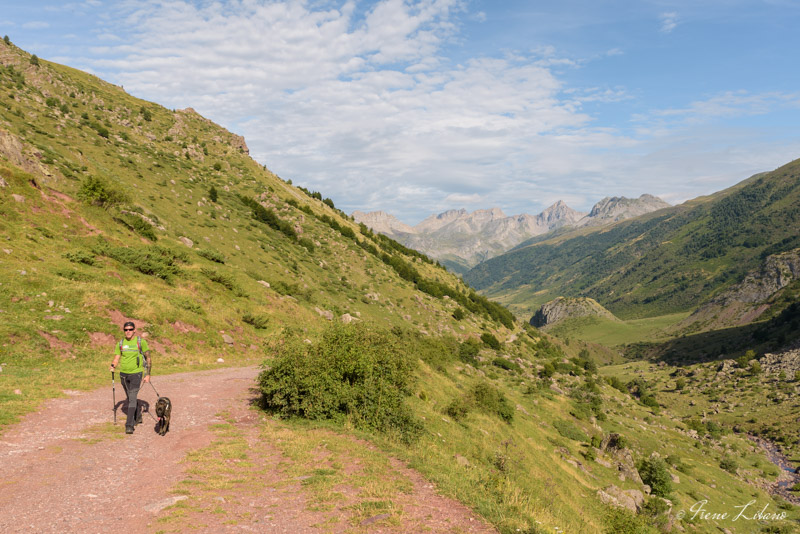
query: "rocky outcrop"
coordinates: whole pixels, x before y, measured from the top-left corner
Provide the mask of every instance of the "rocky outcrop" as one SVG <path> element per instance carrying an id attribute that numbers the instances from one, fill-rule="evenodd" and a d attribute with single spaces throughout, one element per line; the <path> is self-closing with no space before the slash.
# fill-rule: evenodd
<path id="1" fill-rule="evenodd" d="M 643 215 L 664 208 L 671 206 L 659 198 L 648 194 L 643 194 L 637 199 L 632 199 L 624 197 L 607 197 L 595 204 L 589 214 L 577 222 L 576 226 L 600 226 Z"/>
<path id="2" fill-rule="evenodd" d="M 685 320 L 676 325 L 676 329 L 690 329 L 699 331 L 744 325 L 752 322 L 770 308 L 775 297 L 787 286 L 800 277 L 800 248 L 784 253 L 768 256 L 760 268 L 747 274 L 742 281 L 712 299 L 700 307 Z"/>
<path id="3" fill-rule="evenodd" d="M 603 489 L 596 491 L 600 501 L 611 506 L 623 508 L 635 513 L 641 510 L 645 500 L 644 494 L 638 490 L 623 490 L 613 484 Z"/>
<path id="4" fill-rule="evenodd" d="M 776 354 L 770 353 L 766 353 L 759 361 L 764 372 L 768 374 L 779 374 L 783 372 L 790 378 L 794 377 L 797 372 L 800 372 L 800 349 L 795 349 Z"/>
<path id="5" fill-rule="evenodd" d="M 558 297 L 542 306 L 530 320 L 530 324 L 538 328 L 542 328 L 547 327 L 569 318 L 584 317 L 600 317 L 612 320 L 618 320 L 614 315 L 593 299 L 584 297 L 578 298 L 572 298 Z"/>
<path id="6" fill-rule="evenodd" d="M 404 223 L 392 215 L 382 211 L 371 212 L 367 213 L 359 211 L 354 211 L 352 215 L 356 223 L 363 223 L 373 231 L 390 236 L 403 233 L 410 234 L 417 233 L 414 228 Z"/>

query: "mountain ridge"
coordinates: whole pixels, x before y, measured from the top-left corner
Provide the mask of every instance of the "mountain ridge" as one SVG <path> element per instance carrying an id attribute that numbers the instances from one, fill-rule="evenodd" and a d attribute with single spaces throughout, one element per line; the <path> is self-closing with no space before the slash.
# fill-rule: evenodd
<path id="1" fill-rule="evenodd" d="M 466 209 L 450 210 L 428 217 L 414 226 L 406 225 L 393 216 L 385 212 L 369 212 L 354 211 L 352 215 L 356 222 L 363 223 L 375 231 L 382 233 L 441 262 L 456 272 L 462 273 L 481 262 L 510 250 L 529 239 L 564 227 L 601 226 L 667 207 L 667 203 L 651 195 L 643 195 L 636 199 L 621 197 L 606 197 L 592 207 L 592 211 L 588 213 L 575 211 L 560 199 L 537 215 L 521 214 L 508 216 L 499 208 L 479 209 L 469 213 Z"/>

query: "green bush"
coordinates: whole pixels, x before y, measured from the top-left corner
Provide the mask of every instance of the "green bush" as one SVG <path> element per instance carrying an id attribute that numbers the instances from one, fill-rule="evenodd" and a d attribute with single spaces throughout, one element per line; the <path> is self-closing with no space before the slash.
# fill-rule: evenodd
<path id="1" fill-rule="evenodd" d="M 123 203 L 128 201 L 127 195 L 114 187 L 104 180 L 93 176 L 88 176 L 82 183 L 78 191 L 77 195 L 80 200 L 86 203 L 101 206 L 105 208 Z"/>
<path id="2" fill-rule="evenodd" d="M 260 315 L 248 313 L 245 313 L 242 319 L 244 322 L 253 326 L 257 329 L 267 329 L 269 321 L 269 317 L 265 315 Z"/>
<path id="3" fill-rule="evenodd" d="M 737 462 L 733 458 L 726 456 L 722 458 L 719 464 L 719 467 L 728 472 L 735 475 L 737 474 L 738 466 Z"/>
<path id="4" fill-rule="evenodd" d="M 456 308 L 453 313 L 452 316 L 455 320 L 459 321 L 464 319 L 465 315 L 464 309 L 460 308 Z"/>
<path id="5" fill-rule="evenodd" d="M 589 437 L 573 424 L 566 420 L 559 420 L 553 421 L 553 425 L 561 436 L 562 436 L 575 441 L 584 442 L 589 441 Z"/>
<path id="6" fill-rule="evenodd" d="M 74 251 L 70 251 L 64 254 L 65 258 L 74 263 L 80 263 L 92 266 L 95 264 L 95 256 L 91 253 L 87 251 L 81 250 Z"/>
<path id="7" fill-rule="evenodd" d="M 404 400 L 410 394 L 414 379 L 414 359 L 404 356 L 412 352 L 400 344 L 397 337 L 388 332 L 375 330 L 363 325 L 346 325 L 332 324 L 324 332 L 320 342 L 310 345 L 297 338 L 288 339 L 279 349 L 276 359 L 259 375 L 258 382 L 264 408 L 283 417 L 300 417 L 313 420 L 351 421 L 356 427 L 397 434 L 405 441 L 411 441 L 420 434 L 422 428 Z"/>
<path id="8" fill-rule="evenodd" d="M 478 363 L 477 356 L 480 350 L 480 345 L 478 341 L 470 338 L 462 342 L 459 346 L 458 356 L 460 360 L 473 365 L 477 365 Z"/>
<path id="9" fill-rule="evenodd" d="M 518 373 L 522 373 L 522 369 L 519 364 L 502 357 L 496 357 L 492 362 L 493 365 L 509 371 L 513 371 Z"/>
<path id="10" fill-rule="evenodd" d="M 147 275 L 155 276 L 171 283 L 176 276 L 181 276 L 182 272 L 178 266 L 178 262 L 189 263 L 188 257 L 185 253 L 177 252 L 167 248 L 155 245 L 144 247 L 114 247 L 101 239 L 92 249 L 93 253 L 111 258 L 125 266 Z"/>
<path id="11" fill-rule="evenodd" d="M 499 416 L 503 420 L 509 423 L 513 420 L 514 414 L 514 409 L 502 392 L 493 386 L 487 383 L 480 383 L 473 387 L 470 393 L 475 405 L 487 413 Z"/>
<path id="12" fill-rule="evenodd" d="M 115 218 L 116 221 L 122 224 L 139 235 L 155 242 L 158 239 L 152 226 L 141 218 L 137 216 L 125 214 L 123 216 Z"/>
<path id="13" fill-rule="evenodd" d="M 211 261 L 222 264 L 225 264 L 226 259 L 224 255 L 214 250 L 209 248 L 203 249 L 197 249 L 196 253 L 200 256 Z"/>
<path id="14" fill-rule="evenodd" d="M 555 368 L 552 363 L 548 361 L 544 363 L 542 368 L 539 373 L 540 377 L 545 378 L 551 378 L 555 373 Z"/>
<path id="15" fill-rule="evenodd" d="M 314 243 L 309 239 L 307 238 L 301 238 L 298 240 L 298 244 L 303 247 L 306 248 L 309 253 L 314 253 L 315 249 Z"/>
<path id="16" fill-rule="evenodd" d="M 216 188 L 212 185 L 209 189 L 208 191 L 209 199 L 210 201 L 216 203 L 218 199 L 218 192 Z"/>
<path id="17" fill-rule="evenodd" d="M 639 464 L 638 469 L 639 474 L 643 482 L 651 487 L 653 494 L 658 496 L 667 498 L 672 491 L 672 480 L 665 461 L 661 457 L 651 456 L 650 458 L 642 460 Z"/>
<path id="18" fill-rule="evenodd" d="M 480 338 L 483 343 L 489 347 L 495 350 L 500 350 L 501 346 L 500 343 L 494 335 L 490 333 L 486 332 L 481 334 Z"/>
<path id="19" fill-rule="evenodd" d="M 605 523 L 604 534 L 654 534 L 658 531 L 650 526 L 646 518 L 635 514 L 625 509 L 617 508 L 610 508 L 605 517 Z"/>
<path id="20" fill-rule="evenodd" d="M 457 397 L 451 401 L 445 409 L 445 414 L 447 415 L 456 421 L 462 421 L 468 414 L 471 407 L 467 399 L 461 397 Z"/>
<path id="21" fill-rule="evenodd" d="M 201 268 L 201 272 L 212 281 L 217 283 L 229 290 L 233 291 L 237 294 L 241 294 L 241 291 L 236 284 L 234 278 L 230 275 L 218 272 L 211 269 Z"/>

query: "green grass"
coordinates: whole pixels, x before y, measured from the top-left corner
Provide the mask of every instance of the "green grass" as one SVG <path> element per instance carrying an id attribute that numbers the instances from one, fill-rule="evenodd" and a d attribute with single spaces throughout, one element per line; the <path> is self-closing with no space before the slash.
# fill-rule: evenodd
<path id="1" fill-rule="evenodd" d="M 673 337 L 665 331 L 670 327 L 688 316 L 689 312 L 671 314 L 648 318 L 617 321 L 597 317 L 589 318 L 568 319 L 549 328 L 548 332 L 553 335 L 562 338 L 578 339 L 590 343 L 596 343 L 612 347 L 632 343 L 662 341 Z"/>

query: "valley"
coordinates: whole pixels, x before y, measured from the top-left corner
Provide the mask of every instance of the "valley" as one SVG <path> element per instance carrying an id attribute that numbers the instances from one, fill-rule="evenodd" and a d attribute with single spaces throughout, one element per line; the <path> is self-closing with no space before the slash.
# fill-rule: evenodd
<path id="1" fill-rule="evenodd" d="M 751 274 L 777 267 L 785 275 L 795 263 L 787 256 L 798 247 L 798 162 L 752 179 L 710 198 L 658 209 L 598 226 L 554 227 L 456 276 L 437 259 L 342 212 L 323 193 L 299 187 L 251 158 L 246 141 L 189 109 L 173 110 L 137 98 L 90 74 L 37 57 L 8 41 L 0 43 L 0 442 L 0 504 L 41 488 L 10 467 L 17 458 L 41 459 L 76 450 L 75 468 L 90 477 L 103 475 L 111 446 L 134 450 L 121 425 L 113 425 L 108 365 L 123 322 L 133 320 L 154 351 L 153 382 L 192 400 L 184 383 L 202 375 L 226 392 L 209 414 L 176 406 L 175 420 L 192 415 L 193 428 L 179 424 L 163 438 L 138 430 L 134 437 L 171 449 L 164 480 L 149 504 L 184 496 L 154 511 L 137 528 L 144 532 L 183 532 L 194 528 L 259 527 L 281 515 L 270 508 L 272 492 L 281 493 L 286 519 L 275 528 L 291 529 L 291 513 L 306 518 L 309 532 L 495 531 L 505 533 L 794 532 L 800 522 L 796 487 L 752 438 L 767 440 L 796 468 L 800 463 L 797 356 L 797 281 L 781 275 L 761 302 L 745 302 L 734 319 L 720 312 Z M 529 320 L 542 305 L 559 297 L 592 299 L 611 316 L 568 318 L 548 326 L 532 327 Z M 50 404 L 73 400 L 87 413 L 53 429 L 52 436 L 72 441 L 23 450 L 13 444 L 19 436 L 36 436 Z M 62 495 L 64 508 L 91 509 L 91 496 Z M 212 382 L 216 375 L 246 378 L 247 386 Z M 17 517 L 40 517 L 33 501 Z M 749 502 L 746 521 L 731 520 Z M 202 443 L 187 443 L 190 431 L 203 436 Z M 482 215 L 505 224 L 506 217 L 488 212 Z M 443 503 L 438 510 L 423 506 L 430 499 Z M 54 463 L 52 476 L 68 476 Z M 772 514 L 754 517 L 755 506 Z"/>

